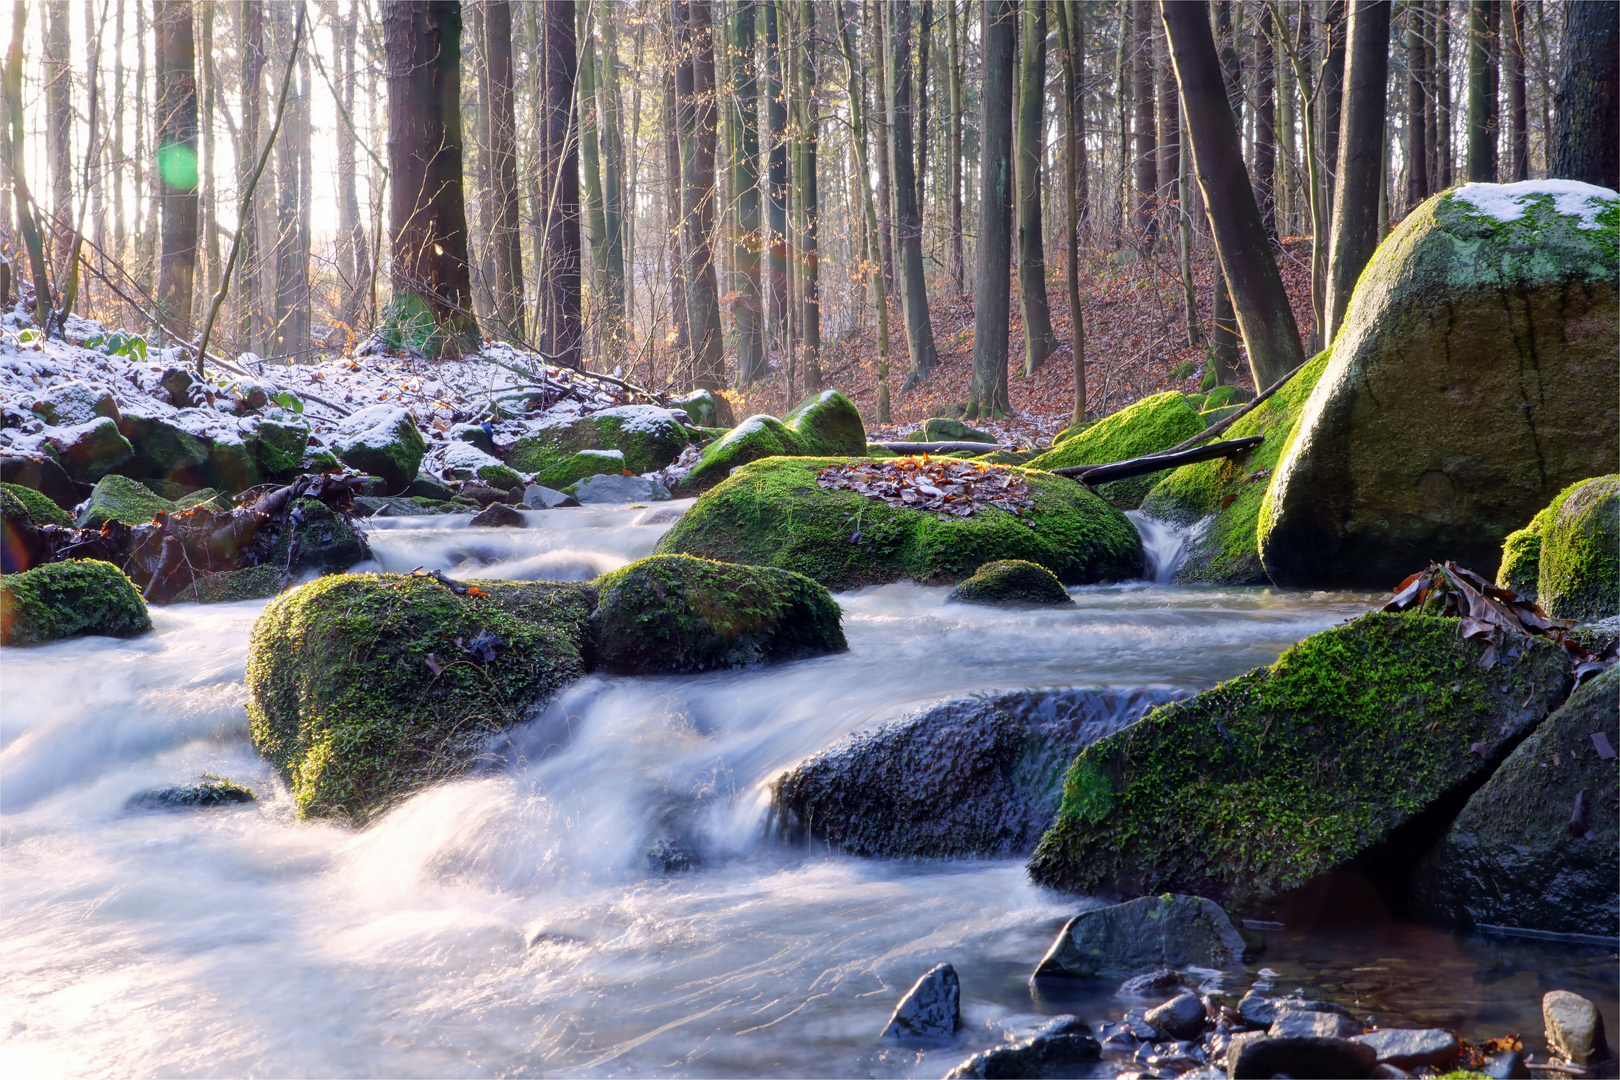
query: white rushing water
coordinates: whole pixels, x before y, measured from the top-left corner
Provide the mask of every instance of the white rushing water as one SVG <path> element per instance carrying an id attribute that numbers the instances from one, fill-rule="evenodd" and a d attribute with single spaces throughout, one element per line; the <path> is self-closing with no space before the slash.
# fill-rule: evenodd
<path id="1" fill-rule="evenodd" d="M 1019 860 L 897 863 L 786 849 L 764 838 L 765 785 L 785 767 L 851 731 L 948 695 L 1038 686 L 1205 686 L 1272 659 L 1287 645 L 1369 607 L 1367 595 L 1166 587 L 1141 582 L 1075 590 L 1072 610 L 1005 610 L 946 604 L 947 589 L 900 584 L 840 595 L 850 652 L 776 667 L 682 677 L 585 679 L 509 738 L 509 765 L 418 793 L 364 831 L 295 822 L 282 784 L 249 746 L 243 680 L 249 630 L 263 603 L 154 609 L 155 633 L 130 642 L 93 637 L 0 654 L 0 837 L 4 874 L 0 937 L 0 1071 L 9 1076 L 88 1075 L 456 1076 L 517 1075 L 941 1075 L 968 1053 L 1038 1020 L 1025 979 L 1063 919 L 1088 901 L 1031 886 Z M 371 540 L 381 569 L 441 568 L 459 577 L 586 578 L 649 553 L 682 503 L 644 509 L 588 508 L 528 514 L 529 530 L 466 529 L 460 517 L 378 522 Z M 927 968 L 948 959 L 962 976 L 965 1034 L 954 1046 L 930 1051 L 878 1046 L 876 1036 L 900 994 Z M 124 803 L 143 788 L 192 781 L 203 771 L 232 776 L 261 793 L 253 806 L 182 813 L 130 813 Z M 672 876 L 650 867 L 649 846 L 678 833 L 703 852 L 701 868 Z"/>

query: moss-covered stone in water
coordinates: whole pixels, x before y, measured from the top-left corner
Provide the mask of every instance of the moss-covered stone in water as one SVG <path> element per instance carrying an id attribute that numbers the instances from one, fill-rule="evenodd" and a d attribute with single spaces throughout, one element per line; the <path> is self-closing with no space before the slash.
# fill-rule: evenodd
<path id="1" fill-rule="evenodd" d="M 250 803 L 256 801 L 255 793 L 243 784 L 228 778 L 205 773 L 197 784 L 150 789 L 139 792 L 126 802 L 125 807 L 130 810 L 180 810 L 212 808 Z"/>
<path id="2" fill-rule="evenodd" d="M 104 477 L 96 484 L 87 506 L 78 518 L 77 525 L 81 528 L 99 529 L 109 520 L 117 520 L 132 526 L 147 524 L 160 512 L 174 513 L 175 504 L 157 495 L 138 482 L 113 473 Z"/>
<path id="3" fill-rule="evenodd" d="M 7 521 L 17 517 L 25 517 L 35 525 L 42 526 L 46 525 L 71 526 L 73 521 L 68 514 L 43 494 L 31 488 L 9 483 L 0 483 L 0 507 L 4 508 L 3 516 Z"/>
<path id="4" fill-rule="evenodd" d="M 177 594 L 171 603 L 215 603 L 265 599 L 275 596 L 280 592 L 283 584 L 283 577 L 279 566 L 261 565 L 237 570 L 225 571 L 202 576 Z"/>
<path id="5" fill-rule="evenodd" d="M 1579 483 L 1565 490 L 1546 510 L 1539 557 L 1538 594 L 1542 608 L 1556 617 L 1589 621 L 1620 614 L 1620 475 L 1608 475 Z"/>
<path id="6" fill-rule="evenodd" d="M 1158 709 L 1136 725 L 1087 747 L 1070 767 L 1059 817 L 1031 860 L 1030 873 L 1040 883 L 1076 891 L 1116 890 L 1128 896 L 1171 891 L 1201 894 L 1238 909 L 1269 901 L 1368 854 L 1437 801 L 1480 780 L 1565 697 L 1571 679 L 1562 649 L 1541 637 L 1523 642 L 1524 658 L 1485 670 L 1478 666 L 1484 643 L 1460 640 L 1458 620 L 1375 612 L 1299 642 L 1268 668 L 1257 669 L 1191 698 Z M 1400 865 L 1362 867 L 1376 883 L 1383 874 L 1405 881 L 1410 857 Z"/>
<path id="7" fill-rule="evenodd" d="M 632 674 L 711 670 L 843 651 L 848 648 L 840 626 L 840 610 L 825 588 L 800 574 L 772 568 L 739 566 L 681 555 L 654 555 L 596 579 L 598 606 L 591 620 L 597 657 L 609 670 Z"/>
<path id="8" fill-rule="evenodd" d="M 803 402 L 780 420 L 760 414 L 746 419 L 720 439 L 706 447 L 698 463 L 681 483 L 676 494 L 682 496 L 698 494 L 721 482 L 740 465 L 770 457 L 808 456 L 854 456 L 866 453 L 865 431 L 857 409 L 850 400 L 836 390 L 827 390 Z"/>
<path id="9" fill-rule="evenodd" d="M 556 489 L 585 477 L 607 471 L 616 473 L 628 468 L 637 475 L 664 468 L 671 463 L 692 440 L 692 433 L 664 409 L 648 405 L 631 405 L 612 408 L 518 439 L 506 456 L 509 466 L 535 476 L 535 482 Z M 614 457 L 611 467 L 603 467 L 602 454 Z"/>
<path id="10" fill-rule="evenodd" d="M 0 645 L 23 645 L 41 643 L 84 634 L 135 637 L 153 628 L 143 598 L 128 577 L 112 564 L 97 560 L 70 560 L 42 565 L 25 572 L 0 576 Z"/>
<path id="11" fill-rule="evenodd" d="M 1277 462 L 1292 439 L 1303 405 L 1328 362 L 1330 354 L 1322 352 L 1272 396 L 1226 430 L 1221 437 L 1231 439 L 1260 435 L 1266 440 L 1253 448 L 1235 456 L 1183 466 L 1160 478 L 1141 503 L 1140 510 L 1148 516 L 1186 528 L 1211 517 L 1209 524 L 1193 536 L 1175 581 L 1182 584 L 1265 584 L 1269 581 L 1260 562 L 1256 533 L 1259 511 Z"/>
<path id="12" fill-rule="evenodd" d="M 1044 470 L 1111 463 L 1168 449 L 1204 430 L 1204 423 L 1182 394 L 1175 390 L 1145 398 L 1091 425 L 1029 462 L 1032 467 Z M 1098 490 L 1106 499 L 1123 509 L 1135 509 L 1157 480 L 1160 473 L 1102 484 Z"/>
<path id="13" fill-rule="evenodd" d="M 365 820 L 408 793 L 464 771 L 476 758 L 489 734 L 509 726 L 587 670 L 589 586 L 536 582 L 477 581 L 481 595 L 460 595 L 429 577 L 369 575 L 328 576 L 282 595 L 270 603 L 253 628 L 247 673 L 253 745 L 283 773 L 300 816 Z"/>
<path id="14" fill-rule="evenodd" d="M 1139 577 L 1144 566 L 1140 538 L 1121 512 L 1073 481 L 1021 468 L 1035 501 L 1022 517 L 997 508 L 982 508 L 970 517 L 945 517 L 887 504 L 852 491 L 819 489 L 816 477 L 822 468 L 848 459 L 780 457 L 749 463 L 703 495 L 659 543 L 658 552 L 689 554 L 723 561 L 795 570 L 836 591 L 907 579 L 923 582 L 952 582 L 967 577 L 985 562 L 1014 557 L 1044 566 L 1067 585 Z"/>
<path id="15" fill-rule="evenodd" d="M 1009 559 L 988 563 L 978 568 L 973 575 L 959 584 L 950 595 L 950 600 L 978 604 L 1073 604 L 1072 599 L 1056 576 L 1044 567 L 1023 560 Z"/>
<path id="16" fill-rule="evenodd" d="M 282 530 L 264 563 L 295 576 L 313 569 L 325 573 L 340 572 L 368 557 L 370 553 L 364 537 L 352 523 L 315 498 L 298 499 L 289 518 L 291 526 Z"/>

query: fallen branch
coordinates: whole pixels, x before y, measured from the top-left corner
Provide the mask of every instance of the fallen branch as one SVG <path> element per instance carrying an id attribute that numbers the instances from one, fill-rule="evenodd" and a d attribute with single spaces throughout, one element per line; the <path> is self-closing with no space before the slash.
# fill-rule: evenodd
<path id="1" fill-rule="evenodd" d="M 890 451 L 902 454 L 931 453 L 949 453 L 963 451 L 978 451 L 982 453 L 1016 449 L 1010 445 L 964 441 L 941 441 L 939 442 L 883 442 L 869 443 L 870 446 L 878 446 Z"/>
<path id="2" fill-rule="evenodd" d="M 1181 452 L 1197 445 L 1207 439 L 1224 432 L 1233 424 L 1266 401 L 1311 361 L 1307 360 L 1284 375 L 1263 392 L 1246 404 L 1241 410 L 1209 427 L 1198 434 L 1162 453 L 1167 455 Z"/>
<path id="3" fill-rule="evenodd" d="M 1149 455 L 1103 465 L 1075 466 L 1050 470 L 1056 475 L 1074 478 L 1089 486 L 1105 482 L 1129 478 L 1216 458 L 1233 456 L 1248 450 L 1264 441 L 1264 437 L 1259 435 L 1224 441 L 1193 449 Z"/>

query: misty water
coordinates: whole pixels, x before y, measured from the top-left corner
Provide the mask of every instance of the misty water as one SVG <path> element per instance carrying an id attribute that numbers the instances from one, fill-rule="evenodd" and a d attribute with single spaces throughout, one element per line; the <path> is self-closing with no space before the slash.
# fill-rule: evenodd
<path id="1" fill-rule="evenodd" d="M 1270 660 L 1291 643 L 1368 609 L 1371 595 L 1179 587 L 1145 581 L 1072 590 L 1072 610 L 999 610 L 946 604 L 947 588 L 897 584 L 840 595 L 849 652 L 773 667 L 681 677 L 585 679 L 492 747 L 488 768 L 413 796 L 362 831 L 295 820 L 283 785 L 250 747 L 243 680 L 249 634 L 263 602 L 153 609 L 156 632 L 132 641 L 87 638 L 0 653 L 0 835 L 5 863 L 0 934 L 0 1071 L 7 1075 L 491 1076 L 495 1075 L 940 1076 L 966 1055 L 1064 1010 L 1098 1020 L 1128 1007 L 1103 988 L 1060 999 L 1032 992 L 1027 976 L 1066 917 L 1094 902 L 1032 886 L 1020 860 L 897 862 L 856 859 L 769 838 L 766 787 L 783 769 L 850 732 L 948 696 L 1031 687 L 1204 687 Z M 1615 1001 L 1613 951 L 1389 927 L 1340 935 L 1278 932 L 1264 958 L 1288 988 L 1317 986 L 1359 967 L 1392 971 L 1377 1008 L 1425 1010 L 1467 1033 L 1537 1035 L 1540 992 L 1555 985 Z M 370 570 L 443 569 L 454 577 L 583 580 L 647 554 L 686 504 L 532 511 L 528 530 L 467 529 L 465 516 L 373 521 Z M 964 1033 L 938 1048 L 881 1046 L 875 1038 L 900 995 L 926 968 L 948 959 L 962 976 Z M 128 812 L 125 801 L 142 789 L 192 781 L 204 771 L 240 779 L 262 796 L 256 805 L 185 813 Z M 698 869 L 668 874 L 648 854 L 675 835 L 702 857 Z M 1160 578 L 1173 569 L 1179 537 L 1139 520 Z"/>

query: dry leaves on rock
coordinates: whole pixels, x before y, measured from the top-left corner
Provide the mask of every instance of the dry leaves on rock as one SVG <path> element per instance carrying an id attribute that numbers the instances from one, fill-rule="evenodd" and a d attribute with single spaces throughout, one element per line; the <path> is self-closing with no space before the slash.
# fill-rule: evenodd
<path id="1" fill-rule="evenodd" d="M 982 507 L 994 506 L 1021 517 L 1035 502 L 1024 476 L 1005 468 L 956 459 L 930 459 L 926 456 L 828 466 L 818 473 L 818 487 L 831 490 L 850 490 L 892 505 L 930 512 L 945 516 L 969 517 Z"/>

